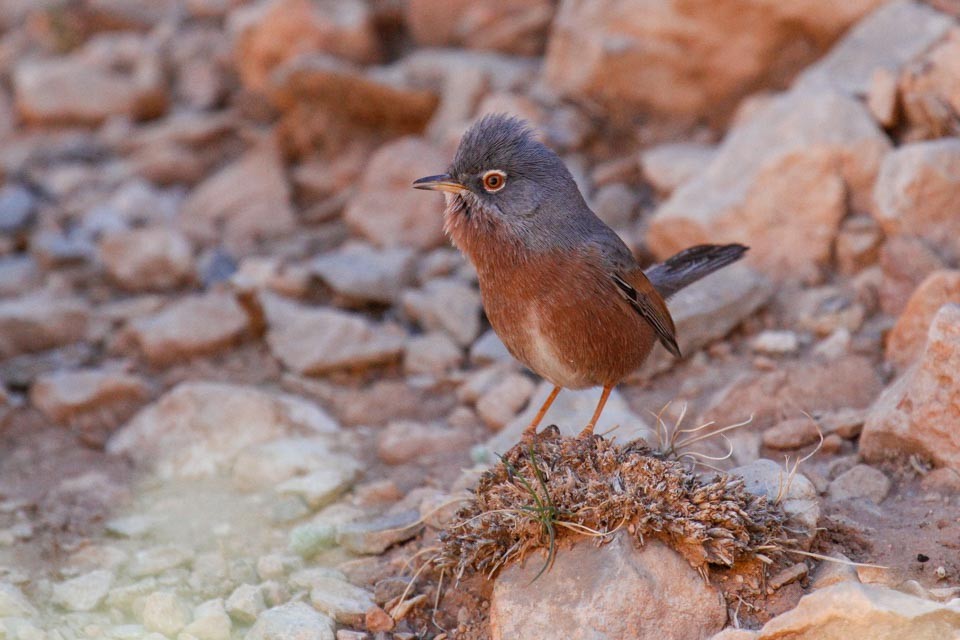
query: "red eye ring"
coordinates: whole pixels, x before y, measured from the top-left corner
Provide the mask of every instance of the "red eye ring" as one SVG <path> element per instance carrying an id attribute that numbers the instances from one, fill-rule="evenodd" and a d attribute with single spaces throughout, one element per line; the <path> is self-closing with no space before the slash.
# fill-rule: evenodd
<path id="1" fill-rule="evenodd" d="M 482 183 L 485 190 L 491 193 L 501 190 L 506 185 L 506 174 L 499 170 L 491 170 L 484 173 L 482 177 Z"/>

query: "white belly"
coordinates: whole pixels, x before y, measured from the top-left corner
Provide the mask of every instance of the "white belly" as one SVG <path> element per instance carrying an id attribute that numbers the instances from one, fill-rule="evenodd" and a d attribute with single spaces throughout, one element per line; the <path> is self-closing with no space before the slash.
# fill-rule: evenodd
<path id="1" fill-rule="evenodd" d="M 580 389 L 595 386 L 588 381 L 579 373 L 571 360 L 565 358 L 562 352 L 540 328 L 538 314 L 534 311 L 527 315 L 528 321 L 525 326 L 526 330 L 528 348 L 524 350 L 528 365 L 534 372 L 555 385 L 570 389 Z"/>

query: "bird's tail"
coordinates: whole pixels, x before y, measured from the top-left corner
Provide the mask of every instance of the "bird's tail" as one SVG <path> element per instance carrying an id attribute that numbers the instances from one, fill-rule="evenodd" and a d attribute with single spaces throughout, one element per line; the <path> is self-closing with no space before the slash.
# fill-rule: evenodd
<path id="1" fill-rule="evenodd" d="M 723 267 L 740 259 L 749 248 L 739 244 L 727 245 L 699 245 L 688 248 L 671 257 L 664 262 L 653 265 L 643 272 L 664 298 L 668 298 L 683 288 Z"/>

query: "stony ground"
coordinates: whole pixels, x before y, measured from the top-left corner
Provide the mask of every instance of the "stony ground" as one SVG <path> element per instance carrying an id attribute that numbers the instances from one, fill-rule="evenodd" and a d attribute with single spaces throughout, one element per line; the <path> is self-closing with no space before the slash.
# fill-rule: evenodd
<path id="1" fill-rule="evenodd" d="M 960 165 L 960 9 L 955 2 L 808 1 L 800 14 L 788 3 L 719 0 L 651 6 L 638 0 L 451 2 L 432 0 L 1 0 L 0 22 L 0 637 L 21 640 L 100 638 L 157 640 L 586 637 L 759 639 L 948 638 L 960 632 Z M 750 257 L 671 300 L 684 361 L 659 352 L 613 395 L 597 431 L 622 442 L 641 437 L 662 448 L 664 428 L 745 425 L 681 448 L 709 479 L 715 467 L 736 472 L 750 490 L 782 503 L 806 549 L 758 580 L 746 574 L 711 572 L 711 583 L 669 548 L 652 541 L 639 550 L 624 532 L 563 545 L 550 572 L 529 586 L 544 557 L 457 582 L 428 570 L 442 530 L 486 468 L 511 446 L 549 389 L 511 360 L 483 318 L 474 273 L 441 236 L 441 198 L 409 189 L 411 180 L 445 170 L 460 135 L 477 115 L 503 110 L 529 119 L 567 162 L 594 210 L 646 261 L 703 241 L 747 243 Z M 564 392 L 546 419 L 571 434 L 585 425 L 598 392 Z M 716 587 L 764 593 L 759 601 L 722 602 Z"/>

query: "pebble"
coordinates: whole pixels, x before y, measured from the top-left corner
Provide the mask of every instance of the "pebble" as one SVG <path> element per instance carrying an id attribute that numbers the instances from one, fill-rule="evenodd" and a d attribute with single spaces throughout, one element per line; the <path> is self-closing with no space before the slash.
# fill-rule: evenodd
<path id="1" fill-rule="evenodd" d="M 295 601 L 272 608 L 264 612 L 258 617 L 256 622 L 246 635 L 244 640 L 336 640 L 333 620 L 328 616 L 316 610 L 308 604 Z"/>
<path id="2" fill-rule="evenodd" d="M 457 369 L 463 361 L 462 348 L 445 333 L 439 332 L 432 332 L 411 338 L 407 342 L 404 354 L 403 364 L 404 372 L 409 375 L 426 374 L 437 376 L 445 374 Z"/>
<path id="3" fill-rule="evenodd" d="M 231 620 L 225 609 L 223 600 L 218 598 L 203 603 L 194 608 L 193 619 L 184 629 L 178 640 L 182 639 L 182 634 L 188 634 L 200 640 L 230 640 L 232 624 Z"/>
<path id="4" fill-rule="evenodd" d="M 510 373 L 503 377 L 484 393 L 476 402 L 476 410 L 477 414 L 489 428 L 498 431 L 512 421 L 527 404 L 536 389 L 536 385 L 528 376 L 517 373 Z"/>
<path id="5" fill-rule="evenodd" d="M 837 476 L 830 484 L 828 490 L 828 497 L 836 501 L 860 498 L 865 498 L 877 504 L 881 503 L 890 491 L 891 482 L 883 472 L 868 465 L 859 464 Z"/>
<path id="6" fill-rule="evenodd" d="M 755 336 L 751 342 L 751 348 L 756 352 L 774 355 L 783 355 L 796 353 L 799 349 L 800 343 L 799 337 L 795 332 L 787 330 L 766 330 Z"/>
<path id="7" fill-rule="evenodd" d="M 349 301 L 394 304 L 400 291 L 412 281 L 417 254 L 412 249 L 399 247 L 380 249 L 364 243 L 352 243 L 335 251 L 322 254 L 313 261 L 310 268 L 312 273 L 319 278 L 339 295 L 344 297 Z"/>
<path id="8" fill-rule="evenodd" d="M 176 545 L 163 545 L 137 551 L 127 568 L 127 572 L 133 577 L 153 576 L 174 568 L 188 565 L 193 558 L 193 553 L 189 550 Z"/>
<path id="9" fill-rule="evenodd" d="M 468 433 L 439 424 L 427 424 L 406 420 L 391 421 L 377 437 L 377 453 L 380 459 L 388 464 L 401 464 L 432 455 L 445 454 L 451 455 L 469 445 L 472 439 Z"/>
<path id="10" fill-rule="evenodd" d="M 292 478 L 276 486 L 274 490 L 282 495 L 286 494 L 295 495 L 304 500 L 311 508 L 316 509 L 325 506 L 333 501 L 349 489 L 359 472 L 358 464 L 351 459 L 335 459 L 330 461 L 328 467 L 314 471 L 306 475 Z"/>
<path id="11" fill-rule="evenodd" d="M 346 581 L 330 577 L 328 578 L 319 578 L 314 581 L 310 596 L 311 604 L 318 610 L 334 618 L 336 622 L 356 626 L 363 624 L 366 612 L 376 606 L 371 593 Z"/>
<path id="12" fill-rule="evenodd" d="M 380 554 L 393 545 L 410 539 L 418 534 L 424 526 L 418 510 L 413 509 L 368 520 L 348 523 L 339 527 L 336 539 L 338 543 L 354 553 L 363 554 Z"/>
<path id="13" fill-rule="evenodd" d="M 93 571 L 54 585 L 53 591 L 52 602 L 70 611 L 89 611 L 97 607 L 106 597 L 114 581 L 114 574 L 108 570 L 102 569 Z"/>
<path id="14" fill-rule="evenodd" d="M 141 616 L 142 623 L 146 629 L 160 633 L 166 636 L 174 636 L 190 622 L 190 612 L 184 604 L 175 594 L 164 591 L 158 591 L 149 595 L 144 601 Z"/>
<path id="15" fill-rule="evenodd" d="M 11 616 L 33 616 L 38 612 L 19 588 L 15 585 L 4 582 L 0 582 L 0 617 Z"/>
<path id="16" fill-rule="evenodd" d="M 476 365 L 481 365 L 514 360 L 502 341 L 491 328 L 482 334 L 473 344 L 470 349 L 470 361 Z"/>
<path id="17" fill-rule="evenodd" d="M 428 281 L 421 290 L 409 290 L 402 295 L 403 308 L 408 315 L 424 328 L 446 331 L 459 345 L 466 347 L 470 345 L 480 332 L 481 303 L 479 293 L 476 289 L 454 278 L 443 278 Z"/>
<path id="18" fill-rule="evenodd" d="M 253 624 L 266 607 L 262 591 L 257 585 L 243 584 L 236 588 L 227 599 L 224 606 L 227 613 L 235 622 L 242 624 Z"/>
<path id="19" fill-rule="evenodd" d="M 764 431 L 762 441 L 765 446 L 776 449 L 785 450 L 797 449 L 818 442 L 823 431 L 818 425 L 816 421 L 810 418 L 804 417 L 785 420 Z"/>

